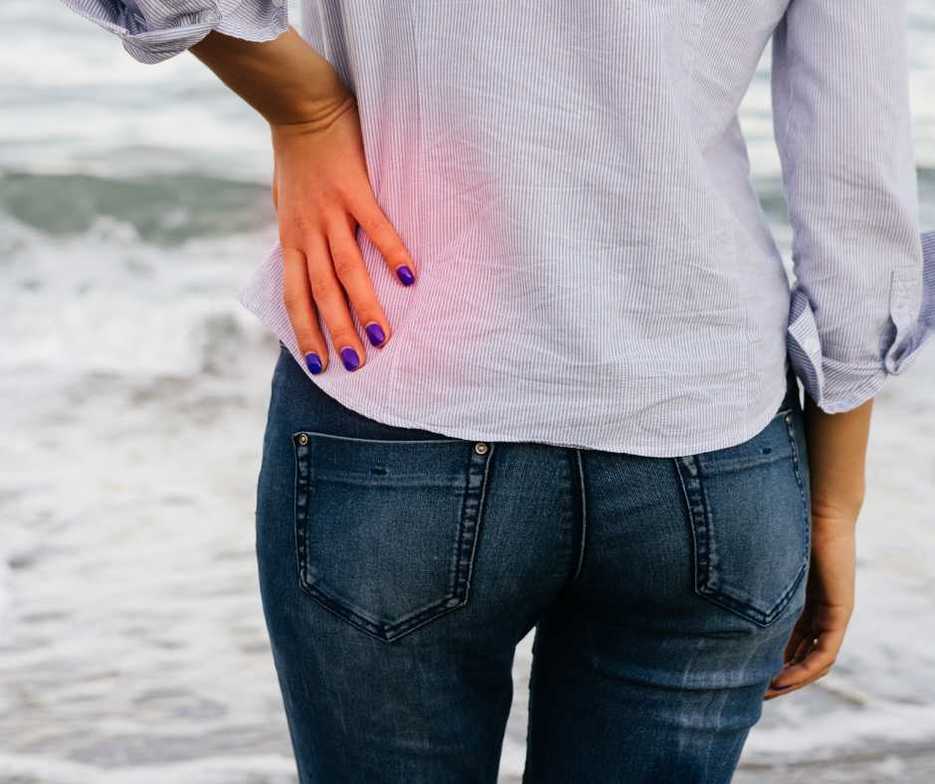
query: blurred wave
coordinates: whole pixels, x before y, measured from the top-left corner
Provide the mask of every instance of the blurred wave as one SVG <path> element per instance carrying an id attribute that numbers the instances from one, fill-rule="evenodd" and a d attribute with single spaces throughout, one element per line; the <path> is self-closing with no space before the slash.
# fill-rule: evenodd
<path id="1" fill-rule="evenodd" d="M 264 230 L 271 225 L 275 217 L 268 189 L 254 183 L 233 181 L 199 174 L 151 175 L 128 178 L 108 178 L 83 174 L 35 174 L 27 172 L 0 171 L 0 212 L 26 225 L 53 236 L 88 232 L 102 217 L 132 227 L 140 242 L 157 245 L 174 245 L 194 238 Z"/>

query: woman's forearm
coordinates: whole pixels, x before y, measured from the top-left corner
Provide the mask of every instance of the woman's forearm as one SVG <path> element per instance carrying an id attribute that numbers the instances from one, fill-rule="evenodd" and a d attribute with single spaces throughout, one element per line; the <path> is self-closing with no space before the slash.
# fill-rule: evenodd
<path id="1" fill-rule="evenodd" d="M 213 32 L 191 48 L 192 53 L 206 65 L 230 88 L 254 108 L 272 125 L 317 124 L 327 125 L 330 119 L 343 111 L 354 97 L 329 63 L 291 27 L 287 31 L 273 40 L 259 43 L 247 41 Z"/>
<path id="2" fill-rule="evenodd" d="M 856 522 L 864 497 L 864 471 L 873 399 L 867 401 L 851 411 L 829 414 L 823 411 L 806 394 L 805 399 L 805 414 L 811 482 L 813 518 L 820 526 L 825 520 L 836 525 Z"/>

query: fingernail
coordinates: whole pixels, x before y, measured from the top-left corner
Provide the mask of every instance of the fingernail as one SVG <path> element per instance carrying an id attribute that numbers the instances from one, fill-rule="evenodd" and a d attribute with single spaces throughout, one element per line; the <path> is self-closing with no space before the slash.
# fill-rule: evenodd
<path id="1" fill-rule="evenodd" d="M 365 330 L 370 341 L 375 347 L 383 343 L 385 339 L 385 335 L 383 330 L 379 324 L 375 322 L 366 325 Z"/>
<path id="2" fill-rule="evenodd" d="M 345 347 L 339 352 L 345 368 L 350 371 L 358 369 L 360 362 L 356 351 L 350 347 Z"/>
<path id="3" fill-rule="evenodd" d="M 414 281 L 414 276 L 411 270 L 408 266 L 404 265 L 399 267 L 396 271 L 399 278 L 404 285 L 411 285 Z"/>
<path id="4" fill-rule="evenodd" d="M 315 352 L 311 352 L 305 355 L 305 361 L 310 373 L 317 374 L 321 372 L 323 366 L 320 358 Z"/>

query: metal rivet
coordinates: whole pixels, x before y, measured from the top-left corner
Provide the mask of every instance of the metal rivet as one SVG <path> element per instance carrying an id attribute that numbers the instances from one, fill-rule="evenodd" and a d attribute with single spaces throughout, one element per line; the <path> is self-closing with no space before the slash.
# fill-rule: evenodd
<path id="1" fill-rule="evenodd" d="M 483 442 L 477 442 L 474 446 L 474 450 L 477 454 L 482 455 L 488 453 L 488 445 Z"/>
<path id="2" fill-rule="evenodd" d="M 298 443 L 303 446 L 307 445 L 309 441 L 308 435 L 304 433 L 300 433 L 298 437 Z"/>

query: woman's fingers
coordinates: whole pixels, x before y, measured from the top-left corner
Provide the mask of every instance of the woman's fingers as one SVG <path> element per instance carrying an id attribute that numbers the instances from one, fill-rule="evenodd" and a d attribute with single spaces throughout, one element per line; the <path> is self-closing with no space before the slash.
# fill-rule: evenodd
<path id="1" fill-rule="evenodd" d="M 806 637 L 796 648 L 795 656 L 771 681 L 765 699 L 769 699 L 801 688 L 821 678 L 831 670 L 843 642 L 844 631 L 826 630 L 819 634 Z M 817 644 L 812 641 L 817 635 Z"/>
<path id="2" fill-rule="evenodd" d="M 780 688 L 787 685 L 801 685 L 815 678 L 819 674 L 832 666 L 843 641 L 843 633 L 831 631 L 825 631 L 817 636 L 817 642 L 800 661 L 785 666 L 772 680 L 771 687 Z M 807 643 L 812 643 L 810 638 Z"/>
<path id="3" fill-rule="evenodd" d="M 415 280 L 416 269 L 411 255 L 400 237 L 373 197 L 372 191 L 368 188 L 357 192 L 348 198 L 348 206 L 353 216 L 364 230 L 371 241 L 380 252 L 390 269 L 404 285 L 411 285 Z"/>
<path id="4" fill-rule="evenodd" d="M 349 371 L 354 371 L 365 364 L 365 353 L 352 319 L 345 293 L 335 271 L 328 242 L 320 232 L 309 232 L 306 236 L 304 249 L 306 261 L 307 275 L 316 309 L 323 320 L 345 368 Z"/>
<path id="5" fill-rule="evenodd" d="M 813 636 L 809 626 L 811 619 L 803 614 L 797 622 L 789 639 L 786 644 L 784 651 L 784 666 L 800 660 L 808 650 L 811 644 L 811 640 Z"/>
<path id="6" fill-rule="evenodd" d="M 786 660 L 789 665 L 800 662 L 809 652 L 813 644 L 813 635 L 807 631 L 799 634 L 796 645 L 791 656 Z"/>
<path id="7" fill-rule="evenodd" d="M 328 242 L 335 273 L 342 286 L 359 321 L 363 325 L 369 341 L 374 346 L 382 347 L 390 337 L 391 331 L 388 321 L 379 302 L 354 233 L 353 219 L 345 212 L 342 218 L 338 219 L 329 227 Z"/>
<path id="8" fill-rule="evenodd" d="M 353 319 L 351 308 L 364 328 L 371 345 L 382 347 L 391 336 L 391 328 L 379 302 L 355 236 L 353 218 L 345 212 L 332 220 L 327 238 L 320 230 L 305 231 L 302 250 L 284 248 L 284 302 L 301 350 L 311 373 L 323 372 L 327 365 L 327 346 L 319 321 L 319 316 L 341 358 L 344 368 L 351 372 L 365 365 L 366 354 Z"/>
<path id="9" fill-rule="evenodd" d="M 283 300 L 300 349 L 304 356 L 310 372 L 316 374 L 327 368 L 328 362 L 327 346 L 319 326 L 311 291 L 305 254 L 297 249 L 283 248 Z"/>

